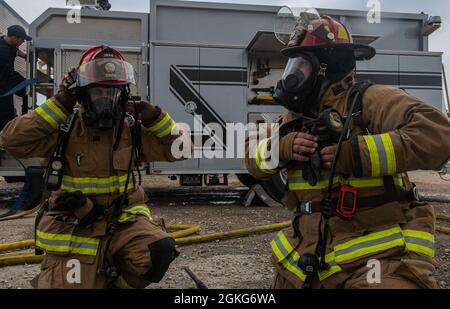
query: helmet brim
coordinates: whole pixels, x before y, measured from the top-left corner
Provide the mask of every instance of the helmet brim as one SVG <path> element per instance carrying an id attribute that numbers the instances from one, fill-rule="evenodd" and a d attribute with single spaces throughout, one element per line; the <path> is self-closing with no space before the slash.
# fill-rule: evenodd
<path id="1" fill-rule="evenodd" d="M 299 46 L 285 48 L 280 52 L 285 56 L 292 58 L 294 58 L 300 54 L 306 52 L 313 52 L 324 49 L 329 48 L 341 47 L 346 48 L 353 51 L 356 61 L 366 61 L 372 59 L 376 54 L 376 49 L 370 46 L 365 45 L 361 44 L 347 43 L 337 43 L 335 44 L 325 45 L 311 46 L 307 46 L 303 47 Z"/>

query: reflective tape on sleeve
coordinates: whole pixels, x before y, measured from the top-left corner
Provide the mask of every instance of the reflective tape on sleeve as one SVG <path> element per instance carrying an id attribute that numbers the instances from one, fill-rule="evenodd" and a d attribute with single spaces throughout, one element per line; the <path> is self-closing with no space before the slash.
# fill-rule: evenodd
<path id="1" fill-rule="evenodd" d="M 123 210 L 121 215 L 119 218 L 119 223 L 134 222 L 137 218 L 137 216 L 141 216 L 145 217 L 149 220 L 152 220 L 152 215 L 150 210 L 147 205 L 137 205 Z"/>
<path id="2" fill-rule="evenodd" d="M 68 234 L 61 234 L 47 233 L 37 230 L 36 233 L 36 246 L 48 252 L 52 252 L 70 254 L 70 253 L 83 255 L 96 256 L 100 240 L 95 238 L 81 237 Z"/>
<path id="3" fill-rule="evenodd" d="M 272 138 L 268 138 L 261 141 L 256 148 L 255 158 L 256 164 L 259 170 L 264 173 L 272 175 L 277 173 L 277 169 L 272 169 L 267 162 L 269 158 L 269 152 L 268 148 L 270 144 Z"/>
<path id="4" fill-rule="evenodd" d="M 147 129 L 147 130 L 155 135 L 159 138 L 163 138 L 171 134 L 175 126 L 175 122 L 170 116 L 167 112 L 161 121 L 160 121 L 156 124 L 148 128 Z"/>
<path id="5" fill-rule="evenodd" d="M 62 123 L 66 120 L 68 116 L 58 107 L 56 103 L 49 99 L 35 110 L 37 114 L 53 127 L 55 129 L 57 129 L 60 125 Z"/>
<path id="6" fill-rule="evenodd" d="M 61 189 L 68 192 L 80 191 L 84 194 L 107 194 L 120 192 L 124 192 L 127 178 L 127 175 L 123 175 L 121 176 L 113 176 L 106 178 L 79 177 L 64 176 Z M 128 185 L 128 190 L 133 190 L 134 186 L 131 181 Z"/>
<path id="7" fill-rule="evenodd" d="M 390 134 L 386 133 L 387 134 L 375 135 L 362 136 L 367 146 L 369 152 L 371 164 L 372 176 L 377 177 L 389 175 L 394 175 L 397 171 L 397 165 L 394 146 Z"/>

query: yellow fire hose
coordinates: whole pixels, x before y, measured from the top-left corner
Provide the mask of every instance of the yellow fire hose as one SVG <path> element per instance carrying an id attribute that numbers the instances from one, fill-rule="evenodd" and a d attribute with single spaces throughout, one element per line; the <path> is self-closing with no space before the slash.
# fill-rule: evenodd
<path id="1" fill-rule="evenodd" d="M 179 231 L 170 234 L 176 241 L 177 245 L 181 246 L 204 242 L 209 242 L 217 240 L 248 236 L 253 234 L 277 231 L 290 226 L 291 222 L 287 221 L 282 223 L 274 224 L 251 228 L 242 229 L 234 231 L 219 233 L 214 233 L 196 236 L 186 237 L 200 231 L 202 227 L 195 225 L 168 225 L 167 230 L 175 230 Z M 36 264 L 41 263 L 44 258 L 44 255 L 37 256 L 32 253 L 8 253 L 0 255 L 0 267 L 27 264 Z M 14 243 L 0 245 L 0 251 L 5 251 L 30 248 L 34 246 L 34 240 L 28 240 Z"/>
<path id="2" fill-rule="evenodd" d="M 0 218 L 0 222 L 5 221 L 9 221 L 19 219 L 35 213 L 38 212 L 42 205 L 41 203 L 40 205 L 39 205 L 33 209 L 27 211 L 21 212 L 17 214 L 8 217 L 2 218 Z"/>
<path id="3" fill-rule="evenodd" d="M 222 232 L 191 236 L 201 231 L 201 227 L 196 225 L 168 225 L 167 230 L 177 231 L 170 234 L 176 241 L 177 245 L 183 246 L 214 241 L 239 237 L 245 237 L 250 235 L 275 231 L 281 230 L 290 226 L 292 221 L 288 221 L 280 223 L 242 229 L 226 232 Z M 0 255 L 0 267 L 27 264 L 36 264 L 41 263 L 44 258 L 44 255 L 37 256 L 31 252 L 13 252 Z M 32 248 L 35 244 L 34 240 L 26 240 L 17 242 L 5 244 L 0 244 L 0 252 L 15 250 L 22 250 Z M 5 218 L 2 221 L 18 219 L 34 213 L 38 211 L 40 206 L 32 210 L 15 215 L 11 217 Z M 436 230 L 442 233 L 450 234 L 450 228 L 437 225 Z M 437 220 L 450 221 L 450 216 L 441 214 L 437 216 Z"/>

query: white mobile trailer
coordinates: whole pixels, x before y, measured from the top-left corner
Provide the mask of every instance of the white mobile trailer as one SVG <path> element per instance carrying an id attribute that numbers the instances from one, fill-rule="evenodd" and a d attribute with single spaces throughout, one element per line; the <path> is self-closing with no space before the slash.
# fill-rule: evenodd
<path id="1" fill-rule="evenodd" d="M 134 65 L 138 79 L 138 85 L 133 88 L 133 94 L 150 100 L 169 112 L 176 121 L 193 125 L 194 119 L 192 112 L 202 117 L 205 123 L 218 123 L 222 128 L 228 123 L 246 123 L 274 120 L 283 112 L 283 108 L 265 100 L 259 102 L 258 98 L 267 98 L 271 94 L 257 89 L 274 87 L 287 60 L 279 52 L 283 46 L 276 40 L 273 31 L 275 17 L 280 7 L 270 6 L 211 3 L 201 2 L 156 0 L 151 2 L 150 14 L 89 10 L 82 11 L 80 24 L 69 24 L 66 19 L 69 9 L 49 9 L 30 25 L 30 34 L 35 38 L 30 50 L 30 78 L 39 78 L 39 84 L 32 89 L 33 108 L 55 92 L 64 72 L 77 65 L 82 52 L 91 46 L 101 44 L 111 45 L 123 51 L 128 61 Z M 443 110 L 441 53 L 428 53 L 429 15 L 422 14 L 383 13 L 381 24 L 367 24 L 366 12 L 341 10 L 319 10 L 320 14 L 330 15 L 341 20 L 354 35 L 354 41 L 368 43 L 377 48 L 378 54 L 372 61 L 358 63 L 358 74 L 361 79 L 370 79 L 376 82 L 400 86 L 439 109 Z M 243 159 L 192 159 L 178 163 L 152 163 L 148 170 L 152 174 L 187 175 L 247 174 Z M 265 78 L 255 78 L 262 64 L 267 64 Z M 207 140 L 210 136 L 201 131 L 191 133 L 201 135 Z M 228 141 L 221 140 L 226 148 Z"/>

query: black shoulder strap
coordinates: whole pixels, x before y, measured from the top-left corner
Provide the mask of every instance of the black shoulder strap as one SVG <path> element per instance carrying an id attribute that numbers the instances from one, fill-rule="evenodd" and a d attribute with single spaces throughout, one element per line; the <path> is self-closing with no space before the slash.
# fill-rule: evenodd
<path id="1" fill-rule="evenodd" d="M 368 80 L 365 81 L 356 83 L 354 87 L 352 89 L 348 98 L 347 107 L 347 111 L 349 111 L 351 107 L 351 105 L 356 94 L 359 93 L 359 96 L 356 102 L 355 108 L 354 109 L 352 115 L 355 119 L 355 123 L 359 126 L 365 130 L 366 128 L 362 121 L 363 105 L 363 103 L 364 95 L 368 88 L 369 88 L 374 85 L 374 83 Z"/>
<path id="2" fill-rule="evenodd" d="M 363 119 L 362 115 L 363 111 L 363 103 L 364 95 L 368 88 L 375 84 L 371 81 L 357 82 L 352 89 L 348 99 L 347 106 L 347 111 L 350 112 L 352 102 L 356 94 L 359 93 L 359 96 L 356 102 L 352 115 L 355 124 L 364 130 L 365 134 L 367 130 L 367 126 L 363 124 Z M 352 147 L 352 151 L 355 157 L 354 160 L 354 168 L 353 175 L 358 178 L 362 177 L 362 164 L 360 154 L 359 144 L 357 136 L 352 136 L 350 139 Z"/>
<path id="3" fill-rule="evenodd" d="M 353 113 L 356 114 L 362 113 L 363 109 L 363 99 L 364 95 L 368 88 L 374 85 L 374 83 L 368 80 L 365 81 L 356 83 L 352 89 L 348 99 L 347 105 L 347 109 L 348 111 L 350 110 L 352 101 L 356 94 L 357 93 L 359 93 L 359 97 L 356 103 L 355 109 L 354 109 Z"/>

